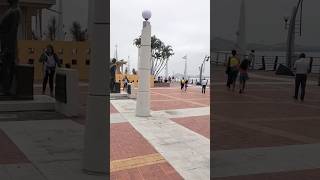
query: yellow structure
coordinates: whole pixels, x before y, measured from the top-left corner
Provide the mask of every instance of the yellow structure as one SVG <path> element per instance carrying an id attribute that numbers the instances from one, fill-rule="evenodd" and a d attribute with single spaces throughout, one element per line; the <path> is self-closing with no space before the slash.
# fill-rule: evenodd
<path id="1" fill-rule="evenodd" d="M 116 74 L 116 81 L 121 83 L 121 87 L 123 87 L 123 80 L 125 77 L 125 75 L 128 79 L 130 83 L 134 84 L 135 87 L 138 87 L 138 79 L 139 79 L 138 75 L 132 75 L 120 74 Z M 153 88 L 154 86 L 154 77 L 150 75 L 150 87 Z"/>
<path id="2" fill-rule="evenodd" d="M 18 44 L 18 55 L 20 64 L 33 64 L 35 72 L 34 77 L 35 80 L 41 80 L 43 76 L 43 64 L 39 62 L 39 59 L 48 44 L 52 44 L 54 47 L 56 53 L 60 59 L 63 66 L 69 63 L 72 69 L 77 69 L 79 73 L 79 79 L 84 81 L 88 79 L 90 59 L 90 50 L 88 42 L 63 41 L 56 41 L 52 42 L 48 41 L 40 41 L 24 40 L 20 40 Z"/>
<path id="3" fill-rule="evenodd" d="M 62 63 L 62 66 L 65 66 L 66 64 L 70 64 L 71 68 L 77 70 L 79 74 L 79 80 L 83 81 L 87 81 L 89 77 L 90 57 L 90 50 L 88 42 L 64 41 L 45 41 L 23 40 L 18 41 L 18 56 L 20 64 L 33 64 L 35 73 L 34 72 L 34 77 L 35 81 L 41 81 L 43 78 L 43 64 L 39 62 L 39 58 L 44 51 L 47 45 L 49 44 L 53 45 L 55 52 L 58 56 Z M 119 82 L 119 79 L 123 87 L 123 77 L 127 76 L 130 82 L 133 82 L 136 88 L 138 85 L 138 75 L 124 75 L 120 73 L 121 74 L 116 74 L 116 81 Z M 154 77 L 150 75 L 150 87 L 154 87 Z"/>

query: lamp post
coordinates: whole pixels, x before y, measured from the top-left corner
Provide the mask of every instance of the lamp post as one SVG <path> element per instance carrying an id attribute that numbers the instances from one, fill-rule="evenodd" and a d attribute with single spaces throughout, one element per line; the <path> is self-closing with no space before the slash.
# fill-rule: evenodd
<path id="1" fill-rule="evenodd" d="M 141 45 L 139 49 L 139 60 L 138 64 L 139 82 L 139 86 L 137 94 L 136 112 L 136 116 L 141 117 L 146 117 L 150 116 L 150 81 L 151 59 L 151 26 L 149 21 L 148 21 L 151 17 L 151 11 L 147 10 L 146 10 L 142 12 L 142 17 L 143 17 L 145 21 L 143 21 L 143 27 L 141 35 Z"/>
<path id="2" fill-rule="evenodd" d="M 205 57 L 200 67 L 200 82 L 201 84 L 204 69 L 205 63 L 206 62 L 207 62 L 210 60 L 210 56 L 205 56 Z"/>
<path id="3" fill-rule="evenodd" d="M 296 31 L 297 26 L 296 19 L 300 8 L 300 19 L 298 32 L 301 37 L 302 33 L 302 8 L 303 0 L 299 0 L 297 6 L 293 7 L 293 9 L 292 14 L 290 20 L 289 19 L 289 17 L 284 17 L 285 24 L 285 28 L 288 29 L 287 42 L 286 62 L 288 68 L 292 69 L 293 62 L 292 60 L 294 55 L 295 49 L 295 37 L 297 33 L 297 29 Z M 288 22 L 288 20 L 289 21 L 289 25 Z"/>

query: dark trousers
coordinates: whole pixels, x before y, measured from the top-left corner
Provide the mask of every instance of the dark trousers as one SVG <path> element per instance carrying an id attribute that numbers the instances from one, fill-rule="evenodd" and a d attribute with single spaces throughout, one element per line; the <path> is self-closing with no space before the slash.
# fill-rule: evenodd
<path id="1" fill-rule="evenodd" d="M 304 100 L 305 92 L 306 85 L 307 75 L 305 74 L 297 74 L 295 80 L 295 98 L 298 98 L 299 90 L 301 85 L 301 90 L 300 99 L 303 100 Z"/>
<path id="2" fill-rule="evenodd" d="M 205 94 L 206 89 L 206 85 L 202 85 L 202 93 Z"/>
<path id="3" fill-rule="evenodd" d="M 54 86 L 53 88 L 54 81 L 55 69 L 56 68 L 47 68 L 45 72 L 45 74 L 43 82 L 43 92 L 45 92 L 47 83 L 49 79 L 49 85 L 51 94 L 53 91 Z"/>

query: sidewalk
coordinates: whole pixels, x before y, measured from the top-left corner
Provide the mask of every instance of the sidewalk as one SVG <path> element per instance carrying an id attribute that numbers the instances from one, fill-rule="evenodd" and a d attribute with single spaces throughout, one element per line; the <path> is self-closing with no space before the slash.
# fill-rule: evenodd
<path id="1" fill-rule="evenodd" d="M 121 161 L 123 162 L 121 166 L 125 166 L 126 170 L 112 170 L 112 178 L 117 179 L 123 177 L 128 177 L 128 174 L 139 171 L 141 176 L 132 179 L 150 179 L 157 177 L 156 179 L 209 179 L 210 158 L 209 135 L 209 114 L 210 110 L 209 105 L 209 95 L 201 95 L 201 89 L 195 88 L 190 88 L 187 93 L 183 92 L 177 87 L 171 88 L 152 88 L 151 103 L 152 117 L 148 118 L 139 118 L 135 117 L 135 100 L 112 100 L 111 115 L 111 133 L 112 147 L 111 154 L 112 164 Z M 117 157 L 120 149 L 123 151 L 127 150 L 126 155 L 131 155 L 130 158 L 134 160 L 139 157 L 141 163 L 133 163 L 121 157 Z M 159 161 L 150 161 L 149 156 L 156 156 Z M 139 140 L 131 138 L 135 136 L 139 136 L 144 140 Z M 126 132 L 131 132 L 133 128 L 135 133 L 130 133 L 130 137 Z M 113 147 L 113 141 L 116 141 L 118 145 Z M 124 162 L 135 165 L 127 166 Z M 152 147 L 152 152 L 148 147 Z M 162 166 L 166 166 L 165 170 Z M 153 169 L 153 173 L 149 169 Z M 118 130 L 121 129 L 121 134 Z M 145 168 L 149 171 L 143 170 Z M 147 147 L 141 147 L 142 145 Z"/>
<path id="2" fill-rule="evenodd" d="M 320 133 L 319 129 L 320 121 L 320 87 L 311 81 L 307 83 L 307 90 L 304 103 L 292 99 L 294 87 L 293 81 L 281 76 L 275 76 L 273 72 L 259 72 L 249 73 L 250 78 L 245 95 L 237 92 L 228 91 L 225 85 L 225 75 L 223 69 L 215 68 L 214 85 L 213 91 L 214 97 L 211 105 L 214 107 L 213 114 L 213 144 L 212 175 L 215 180 L 280 180 L 291 180 L 320 179 L 320 160 L 318 155 L 320 146 Z"/>
<path id="3" fill-rule="evenodd" d="M 113 100 L 110 107 L 111 117 L 111 163 L 111 179 L 115 180 L 128 179 L 146 180 L 153 179 L 209 179 L 209 117 L 209 95 L 202 95 L 200 88 L 190 88 L 186 94 L 176 87 L 170 88 L 152 89 L 151 106 L 153 117 L 145 119 L 134 117 L 135 100 Z M 72 179 L 83 180 L 101 180 L 107 178 L 102 176 L 88 176 L 82 172 L 83 139 L 86 109 L 87 86 L 80 86 L 81 115 L 77 118 L 69 119 L 55 112 L 4 113 L 0 115 L 0 180 L 23 180 L 27 179 L 38 180 L 68 180 Z M 41 86 L 35 86 L 35 94 L 41 94 Z"/>

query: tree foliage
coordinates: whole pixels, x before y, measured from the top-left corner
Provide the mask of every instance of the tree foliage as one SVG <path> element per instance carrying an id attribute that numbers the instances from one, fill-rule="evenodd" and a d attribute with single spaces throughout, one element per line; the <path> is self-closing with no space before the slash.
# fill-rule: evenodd
<path id="1" fill-rule="evenodd" d="M 86 37 L 86 30 L 83 30 L 79 22 L 75 21 L 74 23 L 73 21 L 71 28 L 70 27 L 70 32 L 72 36 L 74 41 L 85 41 Z"/>
<path id="2" fill-rule="evenodd" d="M 156 77 L 162 72 L 166 65 L 170 57 L 174 55 L 174 53 L 171 45 L 165 45 L 165 43 L 155 36 L 155 35 L 151 37 L 151 52 L 152 56 L 151 63 L 151 74 L 155 76 Z M 139 38 L 134 39 L 134 45 L 138 47 L 139 49 L 141 46 L 141 37 L 137 37 Z"/>

